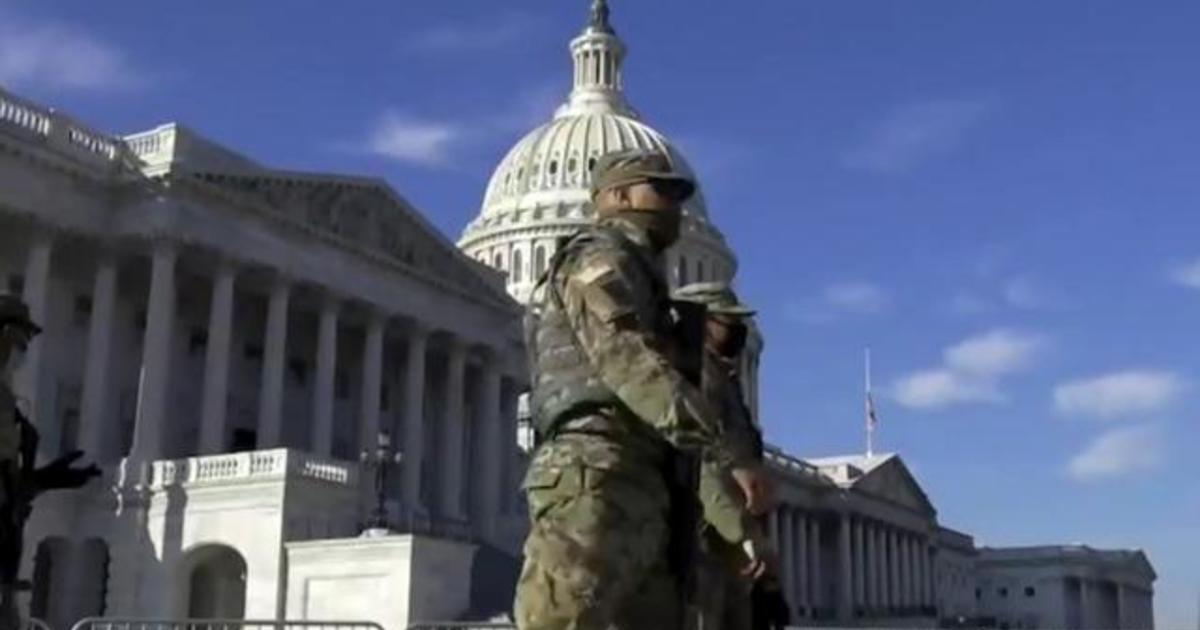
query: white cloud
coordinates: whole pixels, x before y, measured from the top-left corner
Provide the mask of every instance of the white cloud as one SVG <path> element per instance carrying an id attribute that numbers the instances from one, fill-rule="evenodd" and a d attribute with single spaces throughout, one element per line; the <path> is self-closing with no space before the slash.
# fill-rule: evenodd
<path id="1" fill-rule="evenodd" d="M 460 53 L 493 50 L 522 42 L 536 32 L 542 21 L 533 15 L 522 13 L 513 13 L 468 24 L 447 24 L 438 26 L 412 36 L 405 44 L 408 49 L 416 52 L 431 53 Z"/>
<path id="2" fill-rule="evenodd" d="M 1183 380 L 1177 375 L 1167 371 L 1129 370 L 1059 384 L 1054 391 L 1055 409 L 1064 414 L 1093 416 L 1106 419 L 1119 418 L 1158 411 L 1170 405 L 1183 390 Z"/>
<path id="3" fill-rule="evenodd" d="M 946 349 L 944 353 L 945 364 L 950 369 L 959 373 L 983 376 L 998 376 L 1025 368 L 1044 342 L 1038 336 L 1011 330 L 997 329 L 964 340 Z"/>
<path id="4" fill-rule="evenodd" d="M 134 68 L 121 50 L 76 27 L 55 23 L 35 23 L 0 9 L 0 84 L 22 87 L 31 86 L 87 90 L 128 88 L 139 84 L 145 79 Z"/>
<path id="5" fill-rule="evenodd" d="M 898 379 L 891 387 L 891 394 L 901 405 L 915 409 L 937 409 L 969 403 L 1000 403 L 1005 399 L 1000 389 L 1002 377 L 1027 368 L 1046 343 L 1042 337 L 1029 333 L 1005 329 L 996 329 L 967 338 L 943 350 L 943 365 L 914 372 Z"/>
<path id="6" fill-rule="evenodd" d="M 1169 271 L 1169 277 L 1173 282 L 1186 287 L 1196 289 L 1200 289 L 1200 258 L 1189 263 L 1178 265 L 1173 268 Z"/>
<path id="7" fill-rule="evenodd" d="M 893 385 L 893 396 L 902 406 L 918 409 L 936 409 L 964 403 L 989 402 L 1000 402 L 1002 398 L 993 383 L 957 373 L 949 369 L 942 368 L 920 371 L 901 378 Z"/>
<path id="8" fill-rule="evenodd" d="M 887 293 L 877 285 L 867 282 L 854 281 L 834 284 L 826 287 L 817 296 L 790 303 L 787 307 L 789 316 L 810 323 L 828 323 L 847 315 L 869 315 L 879 313 L 887 307 L 889 300 Z"/>
<path id="9" fill-rule="evenodd" d="M 983 122 L 993 107 L 987 102 L 967 99 L 945 99 L 912 103 L 896 107 L 858 142 L 843 154 L 843 164 L 851 169 L 882 173 L 896 173 L 908 171 L 929 160 L 955 151 L 964 141 L 970 132 Z"/>
<path id="10" fill-rule="evenodd" d="M 1068 462 L 1067 472 L 1073 479 L 1084 482 L 1121 477 L 1159 467 L 1164 460 L 1164 445 L 1160 428 L 1152 425 L 1116 428 L 1102 434 Z"/>
<path id="11" fill-rule="evenodd" d="M 338 143 L 333 146 L 341 150 L 369 154 L 428 167 L 447 167 L 484 143 L 519 132 L 524 132 L 544 122 L 553 110 L 553 104 L 560 99 L 560 94 L 546 85 L 539 85 L 520 92 L 510 104 L 479 118 L 459 121 L 447 118 L 428 118 L 394 109 L 387 110 L 377 118 L 363 140 L 353 143 Z"/>
<path id="12" fill-rule="evenodd" d="M 367 141 L 367 150 L 373 154 L 401 161 L 430 166 L 444 165 L 449 161 L 451 149 L 464 138 L 465 130 L 454 123 L 425 120 L 395 111 L 389 111 L 382 116 L 371 132 Z"/>

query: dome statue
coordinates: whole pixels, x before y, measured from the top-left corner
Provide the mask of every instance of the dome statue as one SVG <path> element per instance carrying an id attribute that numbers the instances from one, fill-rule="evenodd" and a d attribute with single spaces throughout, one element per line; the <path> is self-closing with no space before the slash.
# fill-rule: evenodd
<path id="1" fill-rule="evenodd" d="M 523 304 L 554 252 L 559 240 L 590 220 L 591 212 L 589 188 L 592 169 L 599 155 L 627 149 L 655 149 L 667 155 L 678 169 L 695 177 L 684 156 L 665 136 L 646 124 L 626 100 L 621 77 L 626 48 L 611 25 L 608 4 L 603 0 L 594 0 L 585 29 L 569 44 L 574 64 L 573 86 L 569 96 L 550 121 L 528 133 L 504 156 L 487 186 L 480 214 L 466 226 L 458 245 L 467 255 L 506 273 L 509 293 Z M 736 271 L 736 260 L 718 229 L 710 222 L 701 182 L 696 193 L 685 205 L 681 241 L 663 256 L 673 286 L 698 281 L 731 280 Z"/>
<path id="2" fill-rule="evenodd" d="M 574 66 L 572 88 L 565 103 L 558 108 L 551 120 L 530 132 L 513 146 L 494 171 L 486 190 L 480 214 L 466 226 L 457 246 L 468 256 L 505 273 L 507 290 L 515 299 L 524 304 L 561 240 L 591 221 L 590 185 L 592 168 L 601 154 L 630 149 L 656 149 L 669 157 L 675 168 L 697 181 L 696 193 L 685 203 L 680 241 L 662 256 L 671 287 L 706 281 L 732 281 L 737 269 L 736 258 L 709 216 L 702 185 L 680 151 L 663 135 L 642 121 L 640 114 L 627 102 L 621 73 L 627 50 L 612 25 L 607 0 L 593 0 L 587 25 L 569 44 Z M 747 402 L 757 420 L 758 370 L 763 340 L 756 327 L 752 329 L 744 355 L 742 373 Z"/>

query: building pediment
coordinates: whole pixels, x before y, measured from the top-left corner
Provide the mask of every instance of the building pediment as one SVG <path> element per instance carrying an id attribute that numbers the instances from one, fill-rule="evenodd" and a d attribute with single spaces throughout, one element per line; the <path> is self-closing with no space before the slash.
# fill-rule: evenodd
<path id="1" fill-rule="evenodd" d="M 383 256 L 395 263 L 441 282 L 449 282 L 464 292 L 517 308 L 505 292 L 502 278 L 498 273 L 467 258 L 443 235 L 423 218 L 407 201 L 381 180 L 343 176 L 270 171 L 257 173 L 193 173 L 195 178 L 228 192 L 267 206 L 314 229 L 334 236 L 371 254 Z"/>
<path id="2" fill-rule="evenodd" d="M 929 499 L 899 456 L 894 455 L 860 456 L 840 457 L 810 460 L 812 464 L 819 467 L 823 473 L 841 486 L 897 505 L 909 510 L 932 517 L 936 515 L 936 511 Z"/>

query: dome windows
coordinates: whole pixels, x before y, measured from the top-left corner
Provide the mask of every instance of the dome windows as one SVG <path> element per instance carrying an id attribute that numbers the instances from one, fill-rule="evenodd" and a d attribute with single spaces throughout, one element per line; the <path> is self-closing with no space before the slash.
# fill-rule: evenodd
<path id="1" fill-rule="evenodd" d="M 523 258 L 521 250 L 518 249 L 513 251 L 512 256 L 512 281 L 515 283 L 519 283 L 523 282 Z"/>
<path id="2" fill-rule="evenodd" d="M 534 259 L 534 278 L 540 278 L 545 271 L 546 265 L 546 248 L 544 245 L 540 245 L 535 248 Z"/>
<path id="3" fill-rule="evenodd" d="M 568 173 L 574 173 L 578 166 L 576 157 L 571 157 L 567 163 L 567 169 Z"/>
<path id="4" fill-rule="evenodd" d="M 553 176 L 557 174 L 558 170 L 558 160 L 551 160 L 550 164 L 549 162 L 548 173 Z"/>

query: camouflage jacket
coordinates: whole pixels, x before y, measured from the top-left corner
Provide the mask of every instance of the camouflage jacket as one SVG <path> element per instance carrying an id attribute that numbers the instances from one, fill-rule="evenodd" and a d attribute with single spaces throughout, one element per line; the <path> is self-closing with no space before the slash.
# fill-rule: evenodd
<path id="1" fill-rule="evenodd" d="M 704 391 L 710 402 L 720 413 L 724 441 L 740 460 L 761 461 L 763 454 L 761 433 L 754 424 L 749 410 L 745 404 L 735 364 L 727 359 L 706 351 L 703 377 Z M 720 539 L 730 543 L 742 541 L 750 537 L 755 520 L 744 510 L 744 501 L 740 491 L 726 470 L 707 462 L 701 466 L 700 483 L 700 497 L 707 526 Z M 710 534 L 705 542 L 708 547 L 721 546 Z"/>
<path id="2" fill-rule="evenodd" d="M 672 446 L 689 452 L 699 452 L 714 465 L 725 469 L 745 458 L 722 441 L 720 417 L 709 404 L 700 390 L 686 381 L 673 364 L 672 339 L 664 323 L 669 318 L 666 286 L 645 236 L 636 228 L 618 218 L 606 219 L 580 233 L 586 237 L 589 230 L 611 230 L 628 243 L 615 247 L 613 238 L 573 238 L 561 251 L 566 257 L 551 266 L 552 272 L 532 295 L 531 309 L 563 309 L 577 347 L 582 351 L 596 378 L 616 396 L 617 404 L 565 421 L 559 433 L 595 436 L 581 463 L 602 468 L 615 468 L 630 463 L 653 464 Z M 563 449 L 544 449 L 534 460 L 535 467 L 546 459 L 579 460 L 580 452 L 568 453 L 570 440 L 563 440 Z M 535 375 L 534 389 L 557 387 L 552 370 Z M 545 355 L 551 349 L 537 348 L 537 353 Z"/>

